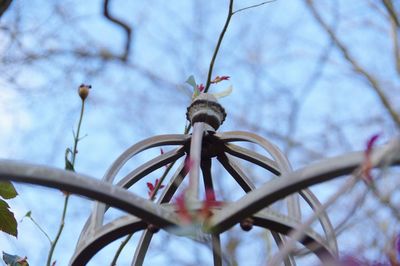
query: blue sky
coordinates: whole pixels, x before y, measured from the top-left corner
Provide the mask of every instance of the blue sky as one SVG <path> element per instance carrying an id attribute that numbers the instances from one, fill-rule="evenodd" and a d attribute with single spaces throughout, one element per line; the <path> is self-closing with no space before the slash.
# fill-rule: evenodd
<path id="1" fill-rule="evenodd" d="M 116 61 L 104 63 L 100 60 L 73 56 L 69 51 L 108 52 L 119 53 L 123 47 L 124 34 L 121 30 L 101 16 L 101 3 L 97 1 L 71 1 L 60 3 L 34 1 L 14 3 L 0 22 L 0 26 L 8 26 L 10 31 L 0 30 L 0 37 L 6 41 L 0 45 L 1 62 L 0 86 L 1 158 L 20 160 L 63 168 L 64 149 L 72 144 L 72 129 L 77 121 L 80 105 L 75 91 L 82 81 L 93 86 L 87 105 L 82 131 L 88 135 L 80 144 L 76 170 L 100 179 L 107 168 L 120 153 L 136 142 L 150 136 L 169 133 L 181 133 L 184 129 L 186 108 L 190 100 L 180 88 L 189 75 L 195 75 L 197 81 L 204 83 L 212 53 L 227 12 L 227 1 L 114 1 L 111 11 L 133 27 L 132 50 L 128 65 Z M 212 91 L 220 91 L 230 84 L 235 88 L 231 96 L 220 100 L 229 115 L 220 131 L 239 130 L 253 131 L 271 140 L 283 149 L 287 144 L 284 140 L 287 134 L 303 146 L 294 148 L 289 157 L 295 169 L 319 158 L 336 155 L 343 152 L 363 149 L 366 138 L 376 132 L 384 132 L 382 143 L 395 134 L 396 129 L 365 80 L 354 74 L 337 49 L 330 48 L 327 36 L 311 17 L 303 2 L 298 0 L 278 1 L 234 15 L 216 61 L 214 75 L 230 75 L 230 81 L 213 87 Z M 341 20 L 336 30 L 354 56 L 386 86 L 393 103 L 397 102 L 399 80 L 393 68 L 389 26 L 386 20 L 376 13 L 363 1 L 351 3 L 337 0 Z M 58 191 L 27 185 L 16 185 L 21 195 L 10 203 L 18 219 L 31 209 L 35 218 L 53 235 L 61 210 L 62 194 Z M 32 265 L 42 265 L 48 249 L 47 241 L 30 222 L 26 220 L 19 225 L 19 240 L 0 234 L 0 246 L 2 250 L 28 256 Z M 91 207 L 91 202 L 74 196 L 70 206 L 66 230 L 54 256 L 60 265 L 66 265 L 73 251 L 77 238 Z M 328 49 L 329 55 L 321 76 L 311 88 L 304 86 L 319 66 L 318 58 Z M 296 132 L 287 132 L 290 111 L 296 99 L 302 102 L 298 117 Z M 36 53 L 40 54 L 59 50 L 60 54 L 22 63 L 17 60 Z M 332 22 L 332 9 L 336 5 L 322 0 L 319 4 L 328 22 Z M 91 265 L 101 263 L 115 248 L 115 243 L 96 257 Z M 153 254 L 148 263 L 157 262 L 162 265 L 168 257 Z M 10 37 L 8 32 L 22 30 L 20 44 Z M 322 198 L 326 198 L 327 190 L 336 183 L 316 188 Z M 236 9 L 258 3 L 257 1 L 236 1 Z M 141 182 L 137 191 L 146 194 L 145 182 Z M 317 156 L 304 156 L 305 150 L 312 150 Z M 129 263 L 129 256 L 123 256 L 121 266 Z M 126 254 L 132 254 L 134 243 L 127 248 Z M 183 261 L 187 253 L 180 251 Z M 178 240 L 183 249 L 187 245 Z M 30 244 L 35 240 L 35 248 Z"/>

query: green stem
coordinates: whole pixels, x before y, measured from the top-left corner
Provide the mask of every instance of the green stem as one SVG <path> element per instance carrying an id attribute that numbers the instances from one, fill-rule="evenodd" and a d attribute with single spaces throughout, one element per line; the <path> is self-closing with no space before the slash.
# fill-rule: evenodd
<path id="1" fill-rule="evenodd" d="M 63 209 L 61 220 L 57 234 L 54 240 L 52 242 L 51 240 L 51 245 L 48 256 L 46 265 L 49 266 L 51 265 L 52 258 L 54 251 L 65 225 L 65 220 L 67 209 L 69 197 L 68 193 L 65 197 Z"/>
<path id="2" fill-rule="evenodd" d="M 51 245 L 52 241 L 49 236 L 41 226 L 37 223 L 35 219 L 33 219 L 30 215 L 29 218 L 40 231 L 45 235 L 48 240 L 49 240 L 49 241 Z"/>
<path id="3" fill-rule="evenodd" d="M 47 262 L 46 266 L 51 266 L 52 258 L 55 248 L 59 240 L 64 228 L 65 224 L 65 219 L 67 212 L 69 198 L 70 194 L 65 194 L 65 196 L 62 215 L 57 233 L 53 241 L 50 241 L 51 245 L 48 255 Z M 77 151 L 78 143 L 80 139 L 79 134 L 80 136 L 80 130 L 83 118 L 84 108 L 85 102 L 86 101 L 82 100 L 80 115 L 79 120 L 77 127 L 77 131 L 76 136 L 74 133 L 74 143 L 71 160 L 71 163 L 74 169 L 75 166 L 75 162 Z"/>
<path id="4" fill-rule="evenodd" d="M 75 162 L 77 151 L 77 146 L 80 139 L 79 139 L 81 124 L 82 123 L 84 110 L 85 102 L 86 101 L 82 100 L 81 110 L 80 112 L 80 116 L 77 128 L 77 132 L 75 136 L 74 137 L 74 145 L 72 157 L 72 165 L 75 166 Z"/>

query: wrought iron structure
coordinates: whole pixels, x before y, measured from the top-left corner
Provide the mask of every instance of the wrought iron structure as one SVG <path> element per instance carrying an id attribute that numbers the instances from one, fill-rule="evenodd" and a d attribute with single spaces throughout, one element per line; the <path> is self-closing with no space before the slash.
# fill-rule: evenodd
<path id="1" fill-rule="evenodd" d="M 85 175 L 53 168 L 0 159 L 0 179 L 40 185 L 59 189 L 95 200 L 95 206 L 80 235 L 75 252 L 70 262 L 71 265 L 84 265 L 101 249 L 116 239 L 129 234 L 143 231 L 131 265 L 142 265 L 154 232 L 148 225 L 167 230 L 181 225 L 180 218 L 172 199 L 185 177 L 189 178 L 188 190 L 192 201 L 198 201 L 198 204 L 191 205 L 194 209 L 199 208 L 199 181 L 202 176 L 205 190 L 213 188 L 212 161 L 218 161 L 247 194 L 233 204 L 227 201 L 212 210 L 213 214 L 207 221 L 203 232 L 212 238 L 214 265 L 222 265 L 220 235 L 242 221 L 251 218 L 255 225 L 270 230 L 277 244 L 282 246 L 291 230 L 299 226 L 301 222 L 301 212 L 298 200 L 298 194 L 307 202 L 312 209 L 317 209 L 321 204 L 307 187 L 352 173 L 365 159 L 362 151 L 324 160 L 294 172 L 283 153 L 273 144 L 259 136 L 248 132 L 237 131 L 218 133 L 217 130 L 224 120 L 227 114 L 214 97 L 208 94 L 200 94 L 188 108 L 187 117 L 193 128 L 191 134 L 182 134 L 164 135 L 148 138 L 130 147 L 118 157 L 108 170 L 101 181 Z M 324 231 L 323 236 L 310 229 L 305 232 L 305 237 L 299 241 L 322 260 L 331 259 L 339 255 L 334 230 L 326 213 L 319 216 L 319 221 Z M 181 161 L 156 202 L 146 199 L 128 191 L 130 187 L 154 171 L 177 161 Z M 134 169 L 115 183 L 116 177 L 123 166 L 136 155 L 148 149 L 167 145 L 177 147 L 152 159 Z M 257 188 L 238 163 L 238 158 L 259 166 L 275 176 L 272 180 Z M 108 208 L 115 208 L 125 211 L 126 215 L 107 223 L 103 221 Z M 287 201 L 287 214 L 279 213 L 268 207 L 275 202 L 283 199 Z M 252 143 L 262 148 L 266 154 L 259 153 L 239 145 L 244 142 Z M 194 163 L 189 172 L 180 158 L 189 156 Z M 373 156 L 380 159 L 386 148 L 382 147 L 374 150 Z M 295 259 L 290 256 L 284 260 L 285 265 L 295 265 Z M 396 155 L 391 164 L 400 164 L 400 156 Z M 382 160 L 374 161 L 374 167 L 380 167 Z"/>

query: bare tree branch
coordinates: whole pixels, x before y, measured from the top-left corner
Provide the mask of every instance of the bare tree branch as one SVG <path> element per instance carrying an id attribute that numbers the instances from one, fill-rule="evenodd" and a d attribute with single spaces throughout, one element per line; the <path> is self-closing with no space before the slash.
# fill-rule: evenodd
<path id="1" fill-rule="evenodd" d="M 1 0 L 0 3 L 0 19 L 2 16 L 8 8 L 9 8 L 12 1 L 13 0 Z"/>
<path id="2" fill-rule="evenodd" d="M 277 1 L 278 0 L 269 0 L 271 1 L 267 1 L 257 4 L 253 5 L 243 8 L 237 10 L 232 13 L 235 14 L 249 9 L 261 6 L 266 4 L 269 3 Z"/>
<path id="3" fill-rule="evenodd" d="M 351 64 L 355 72 L 366 79 L 367 79 L 371 87 L 377 94 L 382 104 L 388 112 L 396 126 L 400 128 L 400 117 L 399 115 L 389 101 L 377 79 L 359 64 L 356 59 L 352 57 L 346 46 L 342 43 L 334 32 L 325 22 L 320 15 L 313 4 L 313 0 L 304 0 L 316 20 L 329 36 L 335 45 L 339 50 L 347 61 L 347 62 Z"/>
<path id="4" fill-rule="evenodd" d="M 208 92 L 211 82 L 211 78 L 214 65 L 215 61 L 217 55 L 224 36 L 226 32 L 230 21 L 233 14 L 233 0 L 230 0 L 228 13 L 225 24 L 220 35 L 212 58 L 210 63 L 207 80 L 206 86 L 204 91 L 205 93 Z"/>
<path id="5" fill-rule="evenodd" d="M 396 69 L 398 74 L 400 75 L 400 54 L 399 41 L 399 37 L 398 33 L 399 27 L 395 19 L 391 16 L 391 26 L 393 46 L 393 50 L 394 54 L 395 62 Z"/>
<path id="6" fill-rule="evenodd" d="M 383 3 L 389 15 L 394 22 L 397 28 L 400 28 L 400 22 L 398 16 L 391 0 L 382 0 Z"/>
<path id="7" fill-rule="evenodd" d="M 129 55 L 131 44 L 131 36 L 132 30 L 130 26 L 129 26 L 124 22 L 116 18 L 109 13 L 109 6 L 110 0 L 104 0 L 103 10 L 103 14 L 107 19 L 123 28 L 126 33 L 126 37 L 125 48 L 123 54 L 119 58 L 123 61 L 127 61 Z"/>

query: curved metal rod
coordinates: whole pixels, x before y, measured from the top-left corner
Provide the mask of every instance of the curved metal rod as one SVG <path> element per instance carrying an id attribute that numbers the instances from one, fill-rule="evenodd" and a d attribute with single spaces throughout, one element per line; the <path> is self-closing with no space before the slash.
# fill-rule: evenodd
<path id="1" fill-rule="evenodd" d="M 184 155 L 184 147 L 180 147 L 180 148 L 164 153 L 141 165 L 120 180 L 117 184 L 118 187 L 128 188 L 138 181 L 143 177 L 147 175 L 153 171 L 173 161 L 178 159 Z M 88 228 L 92 219 L 91 215 L 87 220 L 81 232 L 78 242 L 79 243 L 82 239 L 87 238 L 89 233 L 93 234 L 94 230 Z M 99 206 L 98 211 L 104 210 L 103 215 L 101 219 L 103 219 L 105 213 L 108 208 L 108 206 L 104 204 L 100 204 L 104 206 Z M 94 206 L 101 205 L 97 203 Z"/>
<path id="2" fill-rule="evenodd" d="M 217 156 L 218 160 L 222 165 L 228 172 L 236 181 L 242 188 L 246 193 L 256 189 L 255 185 L 252 182 L 247 176 L 235 162 L 231 155 L 221 154 Z M 275 241 L 278 246 L 282 245 L 285 241 L 284 237 L 278 233 L 271 231 L 271 235 L 272 234 Z M 285 259 L 284 264 L 287 266 L 296 265 L 293 256 L 289 256 Z"/>
<path id="3" fill-rule="evenodd" d="M 124 164 L 131 158 L 135 155 L 145 150 L 155 147 L 166 145 L 184 145 L 191 137 L 190 135 L 174 134 L 169 135 L 162 135 L 149 138 L 145 139 L 135 144 L 129 148 L 118 157 L 107 171 L 104 176 L 102 180 L 105 182 L 113 183 L 115 177 Z M 88 228 L 87 233 L 94 232 L 102 223 L 104 217 L 104 213 L 106 208 L 105 204 L 99 203 L 95 203 L 94 209 L 90 218 L 91 219 L 90 228 Z"/>
<path id="4" fill-rule="evenodd" d="M 107 171 L 103 177 L 103 181 L 109 182 L 113 182 L 115 177 L 123 165 L 130 159 L 137 154 L 145 150 L 156 147 L 168 145 L 184 145 L 187 141 L 191 139 L 191 135 L 174 134 L 169 135 L 162 135 L 148 138 L 137 143 L 133 145 L 122 153 L 113 163 Z"/>
<path id="5" fill-rule="evenodd" d="M 338 256 L 339 255 L 338 246 L 335 229 L 334 228 L 326 212 L 325 212 L 320 216 L 318 217 L 318 221 L 319 220 L 325 235 L 325 240 L 326 238 L 327 243 L 336 256 Z M 301 190 L 299 193 L 314 211 L 320 208 L 322 204 L 321 204 L 319 200 L 315 195 L 309 188 L 308 188 Z"/>
<path id="6" fill-rule="evenodd" d="M 118 227 L 125 227 L 128 225 L 124 222 L 118 222 L 129 220 L 132 224 L 133 227 L 136 222 L 136 217 L 128 215 L 113 221 L 112 221 L 96 230 L 95 234 L 79 239 L 74 256 L 74 257 L 79 258 L 83 256 L 87 259 L 87 263 L 91 259 L 93 255 L 110 243 L 107 239 L 116 239 L 133 232 L 120 231 L 122 230 Z M 184 162 L 182 162 L 177 169 L 159 198 L 157 204 L 167 201 L 169 201 L 187 173 L 184 168 Z M 152 235 L 151 231 L 145 230 L 138 244 L 138 248 L 143 252 L 143 257 L 139 265 L 143 263 L 144 256 L 147 251 Z M 111 234 L 110 236 L 105 236 L 105 234 Z M 147 245 L 145 241 L 149 241 Z M 87 257 L 89 253 L 91 257 Z M 117 234 L 116 237 L 112 234 Z M 89 248 L 89 251 L 85 250 Z M 82 255 L 79 253 L 85 253 Z M 147 222 L 145 228 L 148 224 Z"/>
<path id="7" fill-rule="evenodd" d="M 148 223 L 152 223 L 160 227 L 164 227 L 178 224 L 178 217 L 174 212 L 163 209 L 158 205 L 135 194 L 126 190 L 98 180 L 88 176 L 55 168 L 24 163 L 8 160 L 0 160 L 0 181 L 10 181 L 33 184 L 54 188 L 74 194 L 84 196 L 96 201 L 106 202 L 111 206 L 143 219 Z"/>
<path id="8" fill-rule="evenodd" d="M 213 232 L 222 232 L 233 226 L 239 220 L 243 219 L 264 208 L 276 201 L 312 185 L 320 183 L 345 175 L 350 174 L 359 166 L 364 162 L 364 152 L 357 152 L 328 159 L 323 160 L 310 166 L 283 175 L 282 178 L 274 179 L 255 190 L 249 193 L 236 202 L 233 206 L 224 210 L 210 218 L 209 225 Z M 387 150 L 385 147 L 375 149 L 372 155 L 377 157 Z M 390 164 L 400 164 L 400 156 L 398 153 L 396 159 Z M 379 167 L 379 164 L 373 167 Z"/>
<path id="9" fill-rule="evenodd" d="M 235 162 L 231 156 L 225 154 L 221 154 L 217 156 L 217 159 L 221 164 L 236 181 L 245 192 L 247 193 L 257 188 L 255 186 L 247 176 Z"/>
<path id="10" fill-rule="evenodd" d="M 87 264 L 95 254 L 105 246 L 121 237 L 131 233 L 133 233 L 145 228 L 149 225 L 139 218 L 130 215 L 126 215 L 117 219 L 110 223 L 104 226 L 97 231 L 95 236 L 90 238 L 85 241 L 84 245 L 81 245 L 75 252 L 73 256 L 70 261 L 70 265 L 74 266 L 87 265 Z"/>
<path id="11" fill-rule="evenodd" d="M 169 202 L 187 174 L 187 170 L 185 167 L 185 162 L 182 162 L 177 169 L 164 189 L 158 201 L 158 204 L 165 203 Z M 149 230 L 145 230 L 142 234 L 136 249 L 131 265 L 137 266 L 142 265 L 153 235 Z"/>
<path id="12" fill-rule="evenodd" d="M 144 176 L 157 169 L 169 163 L 173 160 L 177 160 L 180 157 L 184 155 L 184 146 L 175 150 L 167 152 L 145 163 L 137 168 L 117 183 L 117 186 L 127 188 L 131 186 L 138 181 Z M 81 242 L 90 237 L 90 232 L 91 235 L 95 234 L 94 230 L 90 230 L 89 228 L 92 216 L 89 216 L 80 234 L 77 244 L 78 247 Z M 104 208 L 104 213 L 107 211 L 108 207 L 105 203 Z M 150 172 L 149 168 L 152 168 Z"/>
<path id="13" fill-rule="evenodd" d="M 80 247 L 71 260 L 71 265 L 86 265 L 94 255 L 96 253 L 110 242 L 115 240 L 128 234 L 145 228 L 148 224 L 135 217 L 130 215 L 126 215 L 106 225 L 99 229 L 95 237 L 90 238 L 84 245 Z M 255 225 L 262 227 L 269 230 L 273 230 L 282 234 L 287 235 L 298 226 L 298 222 L 291 218 L 280 214 L 271 210 L 264 210 L 259 213 L 253 215 Z M 333 253 L 318 234 L 312 230 L 307 230 L 304 238 L 300 242 L 312 250 L 316 252 L 317 256 L 326 255 L 330 257 L 334 256 Z M 175 210 L 174 206 L 171 204 L 164 204 L 165 209 Z M 145 242 L 149 245 L 152 234 L 149 234 L 150 240 L 148 237 Z M 213 212 L 217 214 L 223 211 L 215 208 Z M 140 264 L 132 264 L 135 265 L 143 265 L 139 262 L 136 262 Z"/>
<path id="14" fill-rule="evenodd" d="M 267 140 L 255 134 L 249 132 L 241 131 L 233 131 L 229 132 L 219 133 L 214 134 L 221 140 L 229 143 L 230 142 L 242 141 L 254 143 L 259 145 L 264 148 L 265 151 L 271 155 L 280 170 L 281 173 L 284 173 L 290 171 L 290 165 L 287 159 L 279 149 L 279 148 Z"/>
<path id="15" fill-rule="evenodd" d="M 245 141 L 254 143 L 259 145 L 265 149 L 266 151 L 270 153 L 277 162 L 279 168 L 275 170 L 280 171 L 280 175 L 285 173 L 285 171 L 281 171 L 282 167 L 288 171 L 292 168 L 291 167 L 286 157 L 282 154 L 280 150 L 271 143 L 270 142 L 255 134 L 246 132 L 237 131 L 235 132 L 228 132 L 225 136 L 228 142 L 230 138 L 236 141 Z M 321 216 L 318 218 L 321 225 L 328 239 L 332 239 L 332 235 L 334 235 L 334 230 L 329 218 L 326 212 L 323 212 Z M 305 200 L 310 206 L 313 209 L 317 208 L 320 204 L 320 202 L 308 188 L 303 191 L 298 192 Z M 296 217 L 300 220 L 299 214 L 301 214 L 299 210 L 300 208 L 298 200 L 293 198 L 288 198 L 292 200 L 288 202 L 288 206 L 289 210 L 292 209 L 291 214 L 296 213 Z M 332 247 L 337 247 L 336 239 L 337 238 L 333 239 Z M 280 156 L 275 156 L 269 152 L 270 149 L 277 155 Z M 239 150 L 237 152 L 241 153 Z"/>
<path id="16" fill-rule="evenodd" d="M 129 188 L 143 177 L 160 168 L 172 162 L 177 160 L 185 154 L 185 146 L 177 149 L 170 151 L 158 156 L 149 161 L 148 161 L 132 171 L 120 180 L 116 185 L 120 187 Z"/>
<path id="17" fill-rule="evenodd" d="M 280 171 L 276 162 L 264 156 L 249 149 L 230 143 L 225 143 L 225 152 L 226 152 L 234 156 L 250 162 L 255 164 L 271 172 L 276 175 L 280 175 L 281 171 Z"/>
<path id="18" fill-rule="evenodd" d="M 318 218 L 323 229 L 325 233 L 326 238 L 331 248 L 338 254 L 338 249 L 337 242 L 334 229 L 326 212 Z M 315 195 L 307 188 L 299 192 L 299 193 L 309 205 L 313 210 L 317 209 L 321 204 Z M 246 156 L 250 156 L 248 150 L 232 144 L 225 144 L 228 150 L 226 151 L 228 152 L 233 150 L 236 157 L 238 157 L 247 160 Z M 233 167 L 236 172 L 243 177 L 244 176 L 241 172 L 240 167 L 231 166 L 228 167 Z M 246 180 L 247 176 L 246 178 L 242 178 L 243 182 L 247 183 L 247 190 L 253 190 L 256 188 L 251 188 Z M 279 175 L 281 174 L 279 168 L 275 167 L 274 171 Z M 231 173 L 227 166 L 224 166 L 228 171 L 234 177 L 234 173 Z M 240 153 L 246 152 L 245 157 Z M 243 190 L 245 188 L 242 186 Z"/>
<path id="19" fill-rule="evenodd" d="M 279 248 L 283 247 L 285 245 L 286 241 L 285 237 L 279 233 L 275 232 L 276 231 L 271 231 L 269 230 L 272 236 L 278 247 Z M 288 265 L 296 265 L 296 262 L 293 256 L 293 255 L 290 254 L 283 259 L 285 266 Z"/>
<path id="20" fill-rule="evenodd" d="M 279 168 L 281 173 L 284 174 L 292 170 L 289 162 L 282 152 L 281 152 L 277 146 L 265 139 L 253 133 L 241 131 L 233 131 L 231 132 L 226 132 L 220 135 L 219 135 L 221 140 L 225 140 L 229 142 L 234 141 L 245 141 L 255 143 L 259 145 L 265 149 L 273 158 L 276 162 Z M 301 210 L 298 195 L 294 194 L 289 196 L 287 199 L 288 214 L 300 220 L 301 220 Z"/>
<path id="21" fill-rule="evenodd" d="M 269 230 L 277 232 L 284 235 L 289 236 L 291 231 L 296 229 L 301 224 L 297 221 L 288 216 L 281 215 L 281 214 L 271 210 L 264 210 L 259 212 L 253 216 L 254 224 L 262 227 Z M 312 230 L 308 229 L 305 234 L 304 238 L 298 241 L 315 253 L 320 259 L 322 261 L 326 260 L 330 261 L 336 257 L 336 253 L 327 245 L 321 236 Z"/>

